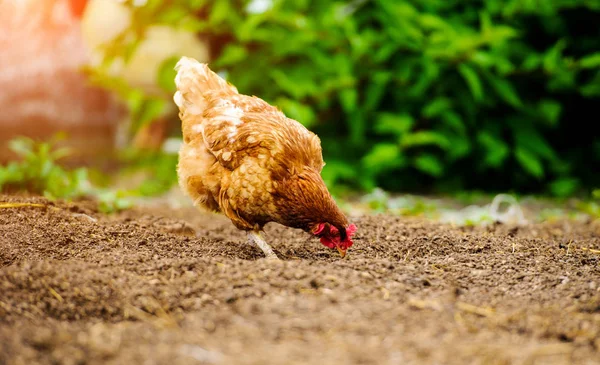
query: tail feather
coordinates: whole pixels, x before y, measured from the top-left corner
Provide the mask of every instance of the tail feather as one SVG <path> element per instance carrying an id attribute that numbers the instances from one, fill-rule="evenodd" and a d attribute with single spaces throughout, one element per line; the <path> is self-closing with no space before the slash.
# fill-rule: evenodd
<path id="1" fill-rule="evenodd" d="M 207 102 L 206 95 L 208 92 L 221 90 L 225 92 L 233 93 L 237 93 L 237 89 L 219 76 L 210 69 L 207 64 L 198 62 L 197 60 L 187 57 L 182 57 L 175 66 L 177 73 L 175 80 L 177 91 L 174 95 L 174 102 L 179 108 L 180 112 L 184 114 L 201 115 L 206 107 Z"/>

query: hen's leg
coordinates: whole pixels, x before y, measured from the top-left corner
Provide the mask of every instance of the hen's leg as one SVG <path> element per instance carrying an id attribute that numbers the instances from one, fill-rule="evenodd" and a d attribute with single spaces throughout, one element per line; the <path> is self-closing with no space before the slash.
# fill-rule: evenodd
<path id="1" fill-rule="evenodd" d="M 248 234 L 249 239 L 250 243 L 254 243 L 264 252 L 265 256 L 269 259 L 279 259 L 273 250 L 266 242 L 262 237 L 260 233 L 261 232 L 253 231 L 249 231 Z"/>

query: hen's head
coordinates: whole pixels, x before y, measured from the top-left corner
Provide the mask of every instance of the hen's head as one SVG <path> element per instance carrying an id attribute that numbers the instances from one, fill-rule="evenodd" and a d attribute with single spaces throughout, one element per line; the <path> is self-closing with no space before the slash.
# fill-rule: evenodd
<path id="1" fill-rule="evenodd" d="M 328 223 L 320 223 L 315 226 L 312 232 L 318 237 L 323 245 L 331 249 L 336 248 L 342 257 L 343 258 L 346 254 L 347 249 L 353 245 L 351 238 L 358 228 L 353 224 L 348 225 L 346 228 L 340 227 L 340 229 Z"/>

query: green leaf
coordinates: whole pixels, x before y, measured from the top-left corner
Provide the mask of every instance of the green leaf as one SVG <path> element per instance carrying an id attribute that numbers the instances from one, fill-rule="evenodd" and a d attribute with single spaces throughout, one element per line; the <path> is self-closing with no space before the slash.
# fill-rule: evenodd
<path id="1" fill-rule="evenodd" d="M 171 24 L 176 24 L 182 19 L 187 16 L 187 8 L 180 6 L 176 6 L 170 5 L 172 6 L 167 7 L 158 13 L 155 21 L 158 23 Z"/>
<path id="2" fill-rule="evenodd" d="M 436 117 L 452 108 L 452 103 L 450 99 L 446 97 L 437 97 L 425 106 L 422 112 L 423 117 L 431 119 Z"/>
<path id="3" fill-rule="evenodd" d="M 210 24 L 205 20 L 189 16 L 180 21 L 179 25 L 182 30 L 194 33 L 198 33 L 203 32 L 207 30 Z"/>
<path id="4" fill-rule="evenodd" d="M 326 182 L 327 186 L 332 186 L 339 180 L 352 180 L 356 179 L 357 173 L 357 169 L 351 165 L 344 161 L 340 160 L 328 160 L 326 165 L 324 166 L 321 174 L 324 181 Z"/>
<path id="5" fill-rule="evenodd" d="M 536 130 L 529 126 L 524 126 L 522 125 L 515 128 L 514 131 L 516 145 L 525 149 L 535 155 L 551 161 L 553 161 L 557 159 L 556 153 L 543 136 Z"/>
<path id="6" fill-rule="evenodd" d="M 510 152 L 508 145 L 500 138 L 485 130 L 478 133 L 476 138 L 479 144 L 485 149 L 486 153 L 484 160 L 484 163 L 488 166 L 495 168 L 499 168 L 508 156 Z"/>
<path id="7" fill-rule="evenodd" d="M 367 126 L 367 121 L 364 116 L 362 109 L 358 109 L 346 117 L 348 126 L 350 130 L 350 143 L 356 146 L 359 146 L 365 143 Z"/>
<path id="8" fill-rule="evenodd" d="M 444 122 L 444 123 L 455 131 L 460 134 L 464 134 L 466 131 L 466 127 L 460 115 L 453 111 L 449 110 L 442 114 L 441 118 Z"/>
<path id="9" fill-rule="evenodd" d="M 377 133 L 384 134 L 392 134 L 398 136 L 400 136 L 409 131 L 412 127 L 414 123 L 414 119 L 408 114 L 404 114 L 380 113 L 377 117 L 374 129 Z"/>
<path id="10" fill-rule="evenodd" d="M 43 160 L 42 163 L 39 173 L 39 177 L 43 179 L 47 177 L 50 173 L 54 166 L 54 165 L 53 161 L 49 160 Z"/>
<path id="11" fill-rule="evenodd" d="M 547 72 L 552 73 L 557 72 L 561 65 L 562 61 L 562 53 L 565 48 L 567 44 L 565 40 L 561 39 L 552 47 L 546 52 L 543 58 L 543 64 L 544 68 Z"/>
<path id="12" fill-rule="evenodd" d="M 374 176 L 382 172 L 403 166 L 406 162 L 404 156 L 402 155 L 398 145 L 390 143 L 381 143 L 374 146 L 362 159 L 362 164 L 365 170 L 369 175 Z"/>
<path id="13" fill-rule="evenodd" d="M 554 196 L 561 197 L 566 197 L 572 195 L 576 191 L 579 186 L 579 180 L 575 178 L 562 178 L 554 181 L 550 183 L 549 188 L 551 192 Z"/>
<path id="14" fill-rule="evenodd" d="M 488 79 L 491 85 L 499 96 L 506 102 L 512 106 L 516 108 L 521 108 L 522 104 L 521 100 L 518 94 L 510 82 L 492 75 L 489 75 Z"/>
<path id="15" fill-rule="evenodd" d="M 490 33 L 491 30 L 492 32 L 493 26 L 489 12 L 483 11 L 481 11 L 479 15 L 481 27 L 481 32 L 484 34 Z"/>
<path id="16" fill-rule="evenodd" d="M 248 57 L 248 52 L 245 47 L 235 44 L 230 44 L 225 48 L 223 52 L 220 56 L 215 63 L 221 67 L 237 64 L 237 63 L 241 62 Z"/>
<path id="17" fill-rule="evenodd" d="M 339 95 L 341 104 L 343 109 L 347 114 L 351 114 L 355 111 L 357 107 L 358 97 L 358 93 L 356 89 L 352 88 L 348 88 L 341 91 Z"/>
<path id="18" fill-rule="evenodd" d="M 275 80 L 275 84 L 295 99 L 302 99 L 308 95 L 312 95 L 316 93 L 318 89 L 317 86 L 311 77 L 307 77 L 307 73 L 301 68 L 296 68 L 294 72 L 285 72 L 284 68 L 271 70 L 271 77 Z M 312 75 L 309 72 L 308 75 Z"/>
<path id="19" fill-rule="evenodd" d="M 23 157 L 31 157 L 34 155 L 33 148 L 33 140 L 25 137 L 19 137 L 21 138 L 16 138 L 10 141 L 9 142 L 9 148 L 14 152 L 19 155 Z"/>
<path id="20" fill-rule="evenodd" d="M 483 68 L 489 68 L 494 65 L 495 61 L 495 57 L 489 53 L 481 51 L 478 51 L 474 53 L 475 54 L 471 57 L 471 61 L 477 65 Z"/>
<path id="21" fill-rule="evenodd" d="M 424 57 L 421 61 L 422 72 L 418 74 L 418 78 L 416 82 L 409 88 L 409 93 L 411 96 L 419 98 L 424 96 L 425 94 L 438 78 L 440 73 L 440 64 L 436 62 L 432 59 L 428 57 Z"/>
<path id="22" fill-rule="evenodd" d="M 526 71 L 532 71 L 536 69 L 541 65 L 542 61 L 541 57 L 537 54 L 533 53 L 526 56 L 525 60 L 523 61 L 522 68 Z"/>
<path id="23" fill-rule="evenodd" d="M 544 119 L 549 125 L 553 126 L 557 126 L 559 121 L 562 109 L 562 105 L 558 102 L 554 100 L 548 99 L 544 99 L 539 102 L 538 107 L 540 112 Z"/>
<path id="24" fill-rule="evenodd" d="M 539 179 L 541 179 L 544 175 L 544 169 L 540 160 L 532 153 L 520 147 L 517 147 L 514 152 L 515 156 L 517 160 L 527 173 Z"/>
<path id="25" fill-rule="evenodd" d="M 229 14 L 235 13 L 235 10 L 230 7 L 230 1 L 215 1 L 212 7 L 209 17 L 209 21 L 211 25 L 217 25 L 227 20 Z"/>
<path id="26" fill-rule="evenodd" d="M 598 71 L 591 81 L 586 84 L 582 85 L 579 89 L 580 93 L 584 96 L 589 98 L 596 97 L 600 96 L 600 71 Z"/>
<path id="27" fill-rule="evenodd" d="M 467 156 L 471 149 L 471 144 L 469 138 L 465 135 L 450 135 L 449 133 L 448 138 L 453 148 L 447 150 L 447 160 L 454 161 L 460 158 Z"/>
<path id="28" fill-rule="evenodd" d="M 288 98 L 279 98 L 276 102 L 277 105 L 280 106 L 285 115 L 290 118 L 296 120 L 301 123 L 308 128 L 312 127 L 315 123 L 315 114 L 310 106 L 309 106 Z"/>
<path id="29" fill-rule="evenodd" d="M 424 29 L 441 29 L 441 30 L 445 29 L 449 26 L 448 25 L 445 20 L 438 16 L 432 14 L 426 13 L 419 15 L 419 21 L 421 25 Z"/>
<path id="30" fill-rule="evenodd" d="M 373 61 L 379 64 L 379 63 L 383 63 L 392 57 L 397 50 L 398 52 L 399 46 L 399 45 L 395 43 L 388 43 L 383 45 L 378 49 L 374 50 L 373 59 Z"/>
<path id="31" fill-rule="evenodd" d="M 387 86 L 392 78 L 392 72 L 386 71 L 378 71 L 380 72 L 375 72 L 369 85 L 366 91 L 365 100 L 363 104 L 363 108 L 368 111 L 375 110 L 379 105 L 387 90 Z"/>
<path id="32" fill-rule="evenodd" d="M 55 160 L 59 160 L 72 154 L 72 149 L 68 147 L 64 147 L 60 148 L 56 148 L 53 152 L 52 150 L 50 157 Z"/>
<path id="33" fill-rule="evenodd" d="M 579 62 L 580 67 L 587 69 L 592 68 L 596 68 L 600 67 L 600 52 L 596 52 L 594 53 L 586 56 L 580 59 Z"/>
<path id="34" fill-rule="evenodd" d="M 400 143 L 402 148 L 408 148 L 418 146 L 430 145 L 434 145 L 439 147 L 445 150 L 451 148 L 451 144 L 446 136 L 440 133 L 433 131 L 420 131 L 414 133 L 401 135 Z"/>
<path id="35" fill-rule="evenodd" d="M 512 62 L 508 59 L 504 57 L 497 57 L 495 66 L 498 73 L 502 76 L 510 75 L 515 69 L 515 67 Z"/>
<path id="36" fill-rule="evenodd" d="M 466 64 L 464 63 L 459 65 L 459 71 L 465 80 L 470 90 L 473 97 L 477 102 L 483 100 L 483 90 L 481 82 L 475 70 Z"/>
<path id="37" fill-rule="evenodd" d="M 431 154 L 421 154 L 415 159 L 413 163 L 416 168 L 421 171 L 425 173 L 434 177 L 439 177 L 443 175 L 444 170 L 442 162 L 435 156 Z"/>

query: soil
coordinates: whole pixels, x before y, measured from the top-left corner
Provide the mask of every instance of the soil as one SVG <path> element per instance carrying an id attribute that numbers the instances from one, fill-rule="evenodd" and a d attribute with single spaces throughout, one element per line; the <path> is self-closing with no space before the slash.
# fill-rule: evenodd
<path id="1" fill-rule="evenodd" d="M 465 364 L 600 364 L 600 222 L 557 221 L 521 226 L 454 227 L 419 219 L 384 215 L 352 217 L 359 229 L 346 260 L 303 232 L 273 224 L 266 227 L 266 237 L 282 260 L 266 260 L 260 251 L 246 243 L 246 237 L 221 216 L 199 212 L 191 208 L 141 207 L 114 215 L 100 214 L 92 202 L 52 202 L 40 197 L 0 196 L 0 202 L 25 202 L 43 205 L 0 208 L 0 364 Z"/>

